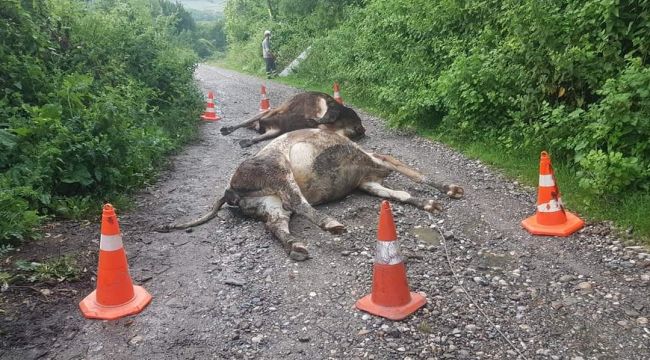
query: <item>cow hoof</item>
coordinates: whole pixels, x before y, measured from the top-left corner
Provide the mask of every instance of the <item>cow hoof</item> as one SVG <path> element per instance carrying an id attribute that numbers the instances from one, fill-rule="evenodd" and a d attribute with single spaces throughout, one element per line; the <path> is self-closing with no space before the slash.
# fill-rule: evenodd
<path id="1" fill-rule="evenodd" d="M 464 193 L 464 192 L 463 188 L 457 185 L 448 185 L 448 189 L 447 194 L 450 198 L 459 199 L 463 197 Z"/>
<path id="2" fill-rule="evenodd" d="M 323 229 L 333 234 L 338 235 L 342 234 L 346 232 L 345 226 L 335 220 L 330 220 L 323 228 Z"/>
<path id="3" fill-rule="evenodd" d="M 292 260 L 297 261 L 304 261 L 308 259 L 309 259 L 309 255 L 308 251 L 305 246 L 301 243 L 293 243 L 291 246 L 291 250 L 289 256 Z"/>
<path id="4" fill-rule="evenodd" d="M 220 130 L 221 134 L 223 135 L 227 135 L 233 132 L 233 129 L 230 127 L 222 127 Z"/>
<path id="5" fill-rule="evenodd" d="M 249 147 L 254 144 L 254 142 L 248 139 L 244 139 L 239 142 L 239 144 L 242 148 Z"/>
<path id="6" fill-rule="evenodd" d="M 442 206 L 438 203 L 433 200 L 425 200 L 424 203 L 423 209 L 428 212 L 434 213 L 436 211 L 442 211 Z"/>

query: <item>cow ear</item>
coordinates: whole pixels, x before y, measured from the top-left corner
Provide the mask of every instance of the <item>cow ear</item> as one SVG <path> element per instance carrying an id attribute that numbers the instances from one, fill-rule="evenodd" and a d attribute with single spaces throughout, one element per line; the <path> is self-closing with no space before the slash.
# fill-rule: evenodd
<path id="1" fill-rule="evenodd" d="M 341 105 L 332 99 L 328 99 L 326 102 L 327 109 L 324 115 L 320 118 L 315 121 L 320 124 L 325 124 L 332 123 L 338 119 L 341 112 Z"/>

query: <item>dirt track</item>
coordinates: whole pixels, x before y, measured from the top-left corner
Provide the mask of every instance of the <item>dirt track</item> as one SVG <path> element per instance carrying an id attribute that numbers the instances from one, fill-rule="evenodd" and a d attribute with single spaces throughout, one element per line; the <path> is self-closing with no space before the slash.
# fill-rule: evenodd
<path id="1" fill-rule="evenodd" d="M 83 320 L 76 305 L 90 288 L 40 314 L 13 314 L 13 319 L 30 315 L 32 329 L 21 330 L 0 354 L 1 359 L 53 358 L 58 359 L 231 359 L 346 359 L 363 358 L 386 359 L 516 359 L 520 351 L 526 358 L 573 359 L 650 359 L 650 258 L 643 249 L 627 248 L 603 224 L 589 224 L 583 231 L 567 239 L 531 237 L 518 225 L 533 209 L 535 189 L 524 189 L 444 146 L 410 135 L 384 129 L 381 120 L 361 114 L 370 136 L 360 142 L 364 148 L 390 154 L 432 176 L 465 186 L 466 199 L 450 200 L 396 175 L 386 185 L 424 196 L 437 196 L 445 207 L 444 213 L 432 216 L 406 205 L 393 204 L 412 289 L 427 293 L 428 306 L 403 322 L 390 322 L 355 311 L 354 301 L 369 291 L 379 199 L 358 192 L 340 202 L 318 207 L 346 225 L 349 233 L 337 237 L 327 234 L 302 218 L 294 218 L 291 230 L 307 241 L 313 259 L 303 263 L 293 263 L 260 222 L 242 217 L 234 210 L 222 210 L 221 217 L 191 232 L 155 233 L 150 228 L 174 220 L 188 220 L 205 213 L 215 196 L 222 193 L 236 164 L 265 144 L 242 150 L 236 140 L 253 136 L 250 130 L 240 130 L 225 138 L 218 131 L 222 124 L 233 125 L 258 112 L 260 80 L 229 71 L 201 65 L 196 74 L 203 88 L 215 90 L 218 110 L 224 121 L 202 125 L 202 139 L 174 158 L 174 168 L 163 176 L 158 184 L 138 196 L 138 209 L 119 215 L 134 281 L 143 284 L 154 297 L 152 304 L 139 316 L 110 322 Z M 271 82 L 267 85 L 272 105 L 276 105 L 298 90 Z M 77 228 L 74 239 L 97 242 L 97 227 Z M 461 289 L 458 280 L 487 316 L 482 315 Z M 446 259 L 445 244 L 458 279 L 453 277 Z M 446 241 L 438 234 L 438 228 L 448 237 Z"/>

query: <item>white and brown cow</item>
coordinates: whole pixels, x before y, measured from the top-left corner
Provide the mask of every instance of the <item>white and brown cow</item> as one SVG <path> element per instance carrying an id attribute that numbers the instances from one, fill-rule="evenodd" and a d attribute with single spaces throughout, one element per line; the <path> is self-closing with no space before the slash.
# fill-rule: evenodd
<path id="1" fill-rule="evenodd" d="M 223 135 L 227 135 L 240 128 L 244 127 L 256 130 L 262 134 L 252 139 L 246 139 L 239 142 L 240 146 L 247 147 L 261 141 L 271 139 L 291 131 L 309 128 L 317 128 L 330 130 L 352 139 L 358 138 L 364 135 L 365 130 L 357 113 L 352 109 L 339 103 L 329 95 L 321 92 L 305 92 L 293 96 L 278 107 L 259 114 L 252 118 L 234 126 L 221 127 L 220 131 Z"/>
<path id="2" fill-rule="evenodd" d="M 268 229 L 281 241 L 292 259 L 301 261 L 309 258 L 308 252 L 303 242 L 289 232 L 289 221 L 292 213 L 300 214 L 325 230 L 337 234 L 345 231 L 344 225 L 311 206 L 341 199 L 358 188 L 374 195 L 407 203 L 429 212 L 442 209 L 434 200 L 414 197 L 407 192 L 383 187 L 382 182 L 391 172 L 396 171 L 415 181 L 435 188 L 453 198 L 463 197 L 463 189 L 456 185 L 444 185 L 431 179 L 390 156 L 366 152 L 348 138 L 327 130 L 315 129 L 304 129 L 285 134 L 268 144 L 252 157 L 242 162 L 236 170 L 224 195 L 216 201 L 209 213 L 194 221 L 183 224 L 167 226 L 163 230 L 182 229 L 202 224 L 213 218 L 225 203 L 239 207 L 244 214 L 264 220 Z"/>

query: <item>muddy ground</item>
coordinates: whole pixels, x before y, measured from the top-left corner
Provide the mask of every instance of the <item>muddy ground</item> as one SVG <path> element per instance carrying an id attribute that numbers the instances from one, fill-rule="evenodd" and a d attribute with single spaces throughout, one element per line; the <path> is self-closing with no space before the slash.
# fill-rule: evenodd
<path id="1" fill-rule="evenodd" d="M 242 217 L 234 208 L 221 211 L 221 218 L 188 232 L 156 233 L 151 228 L 175 220 L 190 220 L 202 214 L 225 188 L 231 174 L 239 162 L 265 145 L 241 150 L 236 141 L 254 136 L 251 130 L 240 130 L 226 137 L 219 134 L 220 126 L 236 124 L 258 112 L 260 79 L 201 64 L 195 74 L 203 89 L 215 91 L 220 122 L 202 124 L 200 140 L 173 158 L 173 168 L 165 172 L 158 183 L 138 194 L 136 209 L 118 213 L 134 282 L 143 285 L 153 296 L 153 303 L 139 315 L 115 321 L 93 321 L 82 318 L 76 304 L 94 288 L 95 255 L 98 248 L 99 223 L 51 223 L 47 237 L 14 256 L 25 258 L 43 253 L 76 254 L 87 267 L 79 282 L 6 289 L 2 296 L 0 359 L 430 359 L 650 359 L 650 256 L 645 249 L 628 245 L 604 224 L 588 223 L 585 229 L 568 238 L 532 237 L 522 230 L 519 223 L 534 210 L 535 189 L 522 187 L 481 164 L 442 145 L 408 134 L 385 129 L 382 120 L 362 113 L 369 136 L 360 142 L 364 148 L 392 155 L 438 179 L 463 185 L 467 196 L 462 200 L 451 200 L 399 176 L 391 176 L 386 183 L 391 187 L 439 199 L 446 209 L 443 213 L 431 215 L 406 205 L 392 204 L 412 289 L 426 293 L 428 305 L 405 320 L 398 323 L 367 315 L 353 308 L 356 300 L 369 292 L 379 199 L 360 193 L 320 208 L 346 225 L 349 232 L 340 236 L 329 235 L 299 216 L 293 219 L 291 230 L 307 241 L 313 258 L 302 263 L 292 262 L 260 222 Z M 276 105 L 299 90 L 268 81 L 270 104 Z M 39 291 L 43 286 L 52 291 L 46 295 Z"/>

